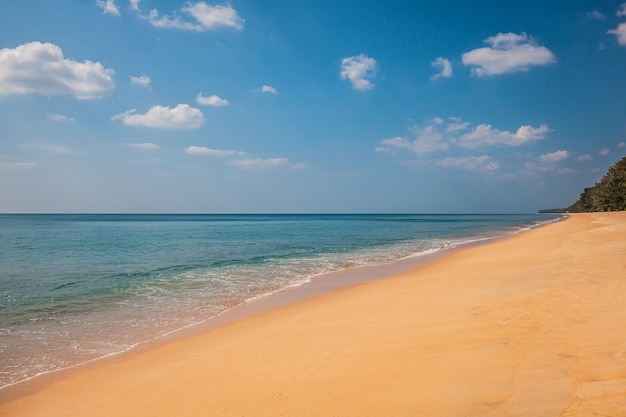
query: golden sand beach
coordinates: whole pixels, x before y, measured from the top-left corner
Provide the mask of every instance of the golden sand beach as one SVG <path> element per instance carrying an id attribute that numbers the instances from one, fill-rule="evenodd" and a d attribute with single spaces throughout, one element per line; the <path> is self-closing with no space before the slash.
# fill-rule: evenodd
<path id="1" fill-rule="evenodd" d="M 568 219 L 509 238 L 456 251 L 407 274 L 356 285 L 260 314 L 212 330 L 171 341 L 0 391 L 0 416 L 108 416 L 566 416 L 626 416 L 626 213 L 572 214 Z"/>

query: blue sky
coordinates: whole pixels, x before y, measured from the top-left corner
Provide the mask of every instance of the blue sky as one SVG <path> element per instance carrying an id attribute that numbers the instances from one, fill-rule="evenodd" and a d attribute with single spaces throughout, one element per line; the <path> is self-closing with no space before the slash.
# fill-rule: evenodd
<path id="1" fill-rule="evenodd" d="M 90 0 L 63 2 L 30 0 L 0 4 L 0 212 L 533 212 L 541 208 L 564 207 L 575 201 L 583 188 L 594 184 L 626 151 L 626 4 L 622 1 L 586 1 L 466 2 L 232 0 L 226 3 L 143 0 Z"/>

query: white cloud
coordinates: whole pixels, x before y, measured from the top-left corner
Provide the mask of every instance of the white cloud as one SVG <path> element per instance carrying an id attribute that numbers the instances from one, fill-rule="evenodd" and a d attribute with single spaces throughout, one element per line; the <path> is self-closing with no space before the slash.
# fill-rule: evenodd
<path id="1" fill-rule="evenodd" d="M 190 146 L 185 149 L 185 152 L 191 155 L 205 156 L 214 157 L 224 157 L 236 155 L 242 155 L 246 153 L 230 150 L 225 150 L 213 149 L 201 146 Z"/>
<path id="2" fill-rule="evenodd" d="M 621 23 L 617 28 L 613 30 L 609 30 L 607 33 L 615 35 L 617 38 L 618 43 L 623 46 L 626 46 L 626 23 Z"/>
<path id="3" fill-rule="evenodd" d="M 380 141 L 383 146 L 375 148 L 377 152 L 390 152 L 400 149 L 404 149 L 419 155 L 440 151 L 446 151 L 452 146 L 470 149 L 476 149 L 487 146 L 517 146 L 545 139 L 546 134 L 551 130 L 545 125 L 534 127 L 527 125 L 519 127 L 514 133 L 497 129 L 489 124 L 482 124 L 475 127 L 457 117 L 449 117 L 447 122 L 440 118 L 435 118 L 425 127 L 415 126 L 411 129 L 415 136 L 412 140 L 400 136 Z"/>
<path id="4" fill-rule="evenodd" d="M 450 122 L 446 128 L 446 132 L 449 133 L 454 133 L 465 130 L 469 127 L 470 123 L 468 122 L 464 122 L 461 118 L 455 117 L 449 117 L 448 119 L 452 121 Z"/>
<path id="5" fill-rule="evenodd" d="M 539 157 L 539 161 L 543 163 L 550 163 L 563 161 L 569 158 L 569 152 L 565 150 L 559 150 L 554 152 L 545 154 Z"/>
<path id="6" fill-rule="evenodd" d="M 266 159 L 256 158 L 245 158 L 241 159 L 236 159 L 231 161 L 230 164 L 243 169 L 262 169 L 281 168 L 302 169 L 306 167 L 306 165 L 302 163 L 292 163 L 286 158 L 270 158 Z M 189 146 L 183 150 L 188 154 L 197 156 L 214 157 L 226 157 L 237 156 L 241 157 L 246 155 L 246 153 L 241 151 L 230 150 L 214 149 L 202 146 Z"/>
<path id="7" fill-rule="evenodd" d="M 620 148 L 626 148 L 626 142 L 620 142 L 617 147 Z"/>
<path id="8" fill-rule="evenodd" d="M 130 76 L 132 85 L 138 85 L 142 87 L 146 88 L 150 87 L 151 81 L 150 77 L 149 77 L 145 75 L 142 75 L 138 77 L 134 76 Z"/>
<path id="9" fill-rule="evenodd" d="M 199 2 L 194 4 L 189 4 L 182 10 L 188 13 L 198 21 L 202 27 L 208 30 L 213 30 L 223 26 L 230 27 L 238 30 L 242 30 L 244 20 L 238 15 L 237 11 L 233 9 L 230 5 L 218 5 L 214 6 L 208 5 L 204 2 Z"/>
<path id="10" fill-rule="evenodd" d="M 598 153 L 600 154 L 598 155 L 604 156 L 608 155 L 610 152 L 608 148 L 602 148 Z"/>
<path id="11" fill-rule="evenodd" d="M 574 174 L 576 171 L 570 168 L 559 168 L 558 170 L 557 168 L 557 173 L 562 174 L 568 174 L 566 175 Z"/>
<path id="12" fill-rule="evenodd" d="M 144 143 L 131 143 L 123 144 L 123 147 L 124 146 L 135 149 L 144 150 L 156 150 L 160 148 L 160 146 L 156 144 L 148 142 Z"/>
<path id="13" fill-rule="evenodd" d="M 31 42 L 19 46 L 13 49 L 9 48 L 0 49 L 0 95 L 28 94 L 35 93 L 49 96 L 56 95 L 71 95 L 80 100 L 99 98 L 114 88 L 113 69 L 107 69 L 99 62 L 86 61 L 82 63 L 64 58 L 61 48 L 51 43 Z"/>
<path id="14" fill-rule="evenodd" d="M 184 21 L 177 16 L 173 18 L 166 15 L 159 18 L 159 13 L 157 9 L 152 9 L 149 14 L 148 19 L 151 25 L 158 28 L 167 29 L 176 29 L 194 31 L 201 31 L 200 26 L 191 22 Z"/>
<path id="15" fill-rule="evenodd" d="M 551 131 L 547 125 L 541 125 L 540 127 L 536 128 L 529 125 L 525 125 L 518 128 L 518 129 L 513 136 L 513 140 L 512 145 L 518 145 L 533 141 L 545 139 L 545 135 Z"/>
<path id="16" fill-rule="evenodd" d="M 500 130 L 493 127 L 489 124 L 482 124 L 477 126 L 471 131 L 462 135 L 459 139 L 458 145 L 465 148 L 474 149 L 479 148 L 484 146 L 499 145 L 517 146 L 536 141 L 543 140 L 550 130 L 547 125 L 542 125 L 538 127 L 533 127 L 528 125 L 519 127 L 515 133 Z"/>
<path id="17" fill-rule="evenodd" d="M 36 162 L 0 162 L 0 170 L 13 170 L 32 169 L 36 168 L 37 164 Z"/>
<path id="18" fill-rule="evenodd" d="M 607 31 L 607 33 L 615 35 L 619 44 L 626 47 L 626 23 L 620 23 L 616 29 L 611 30 Z M 626 3 L 622 3 L 619 10 L 616 14 L 619 17 L 626 17 Z"/>
<path id="19" fill-rule="evenodd" d="M 283 167 L 291 168 L 296 169 L 303 169 L 306 165 L 302 163 L 290 163 L 287 158 L 276 158 L 262 159 L 256 158 L 258 159 L 244 159 L 236 160 L 232 161 L 232 164 L 238 167 L 247 169 L 251 169 L 256 168 L 265 169 Z"/>
<path id="20" fill-rule="evenodd" d="M 557 151 L 541 155 L 536 160 L 526 163 L 525 166 L 531 173 L 544 172 L 553 172 L 555 171 L 560 174 L 570 174 L 575 171 L 569 168 L 558 168 L 557 164 L 570 158 L 569 152 L 565 150 L 559 150 Z"/>
<path id="21" fill-rule="evenodd" d="M 72 118 L 61 114 L 47 114 L 47 117 L 51 120 L 57 122 L 73 122 L 76 120 Z"/>
<path id="22" fill-rule="evenodd" d="M 582 162 L 589 161 L 593 160 L 593 157 L 589 154 L 584 154 L 575 159 L 579 162 Z"/>
<path id="23" fill-rule="evenodd" d="M 455 157 L 447 157 L 439 161 L 438 160 L 438 165 L 445 167 L 453 167 L 473 171 L 492 172 L 500 169 L 500 164 L 498 161 L 494 161 L 490 156 L 483 155 L 481 156 Z"/>
<path id="24" fill-rule="evenodd" d="M 604 14 L 597 10 L 595 10 L 588 12 L 587 15 L 588 18 L 598 20 L 602 20 L 606 19 L 606 16 Z"/>
<path id="25" fill-rule="evenodd" d="M 434 68 L 440 69 L 439 73 L 432 76 L 430 80 L 436 80 L 440 78 L 445 78 L 452 77 L 453 73 L 451 64 L 449 60 L 442 57 L 438 57 L 435 61 L 431 62 L 431 66 Z"/>
<path id="26" fill-rule="evenodd" d="M 202 93 L 198 93 L 196 100 L 199 104 L 204 105 L 215 106 L 213 107 L 229 106 L 230 104 L 228 100 L 222 98 L 217 95 L 212 95 L 207 97 L 202 95 Z"/>
<path id="27" fill-rule="evenodd" d="M 394 148 L 401 149 L 405 149 L 417 155 L 422 155 L 438 151 L 445 151 L 450 147 L 444 140 L 443 136 L 436 127 L 440 119 L 436 119 L 433 123 L 423 128 L 416 126 L 412 128 L 415 135 L 415 140 L 408 140 L 402 137 L 397 137 L 383 140 L 381 143 L 387 147 L 385 148 L 376 148 L 379 152 L 387 150 L 388 151 Z"/>
<path id="28" fill-rule="evenodd" d="M 131 10 L 139 11 L 139 4 L 141 0 L 129 0 Z"/>
<path id="29" fill-rule="evenodd" d="M 171 17 L 167 15 L 159 17 L 159 12 L 155 9 L 151 10 L 148 18 L 150 23 L 156 27 L 168 29 L 176 29 L 194 31 L 203 31 L 216 30 L 226 26 L 240 31 L 243 27 L 244 20 L 239 16 L 236 10 L 229 5 L 209 5 L 202 1 L 195 3 L 187 3 L 181 10 L 192 17 L 194 21 L 187 21 L 183 20 L 178 16 Z"/>
<path id="30" fill-rule="evenodd" d="M 119 7 L 115 4 L 115 0 L 97 0 L 96 2 L 97 6 L 101 8 L 102 9 L 104 14 L 108 14 L 116 16 L 120 15 Z"/>
<path id="31" fill-rule="evenodd" d="M 44 152 L 53 155 L 65 155 L 74 154 L 78 153 L 78 152 L 67 147 L 66 146 L 47 143 L 39 143 L 35 144 L 26 144 L 21 146 L 26 149 Z"/>
<path id="32" fill-rule="evenodd" d="M 111 120 L 121 120 L 125 125 L 132 126 L 152 127 L 166 129 L 196 129 L 203 125 L 205 121 L 203 114 L 199 109 L 193 108 L 186 104 L 179 104 L 175 107 L 163 106 L 158 105 L 151 107 L 147 113 L 139 115 L 135 109 L 119 114 L 113 116 Z"/>
<path id="33" fill-rule="evenodd" d="M 496 35 L 488 38 L 484 41 L 492 46 L 479 48 L 463 54 L 462 58 L 464 65 L 472 65 L 472 74 L 479 77 L 493 75 L 522 71 L 526 71 L 532 66 L 552 64 L 557 61 L 550 50 L 545 47 L 537 45 L 535 41 L 531 39 L 524 33 L 520 35 L 512 33 L 500 33 Z"/>
<path id="34" fill-rule="evenodd" d="M 267 85 L 263 85 L 260 89 L 260 92 L 264 93 L 268 93 L 276 95 L 278 95 L 278 90 L 275 88 L 271 86 Z"/>
<path id="35" fill-rule="evenodd" d="M 342 58 L 340 75 L 341 79 L 348 79 L 351 83 L 354 89 L 361 91 L 367 91 L 372 89 L 375 85 L 369 80 L 376 75 L 377 67 L 376 60 L 363 54 L 350 57 Z"/>
<path id="36" fill-rule="evenodd" d="M 525 167 L 528 172 L 528 173 L 535 174 L 538 172 L 545 172 L 554 171 L 555 169 L 553 166 L 549 165 L 540 164 L 536 162 L 529 162 L 525 164 Z"/>
<path id="37" fill-rule="evenodd" d="M 403 137 L 397 136 L 397 137 L 385 139 L 380 142 L 386 146 L 378 147 L 374 150 L 377 152 L 388 152 L 395 148 L 411 150 L 411 144 L 412 142 Z"/>

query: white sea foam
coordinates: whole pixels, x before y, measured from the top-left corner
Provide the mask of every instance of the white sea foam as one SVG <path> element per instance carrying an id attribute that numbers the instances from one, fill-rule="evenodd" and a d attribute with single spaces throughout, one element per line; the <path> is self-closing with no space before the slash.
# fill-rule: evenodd
<path id="1" fill-rule="evenodd" d="M 138 345 L 205 322 L 237 306 L 287 289 L 304 285 L 330 272 L 382 264 L 434 254 L 440 251 L 520 232 L 559 219 L 508 219 L 459 216 L 379 216 L 276 218 L 259 218 L 236 217 L 227 221 L 223 218 L 186 221 L 156 218 L 146 222 L 130 219 L 72 219 L 69 224 L 41 218 L 38 226 L 26 231 L 41 250 L 51 250 L 38 258 L 27 252 L 10 253 L 12 264 L 0 266 L 0 276 L 26 274 L 19 282 L 41 286 L 48 271 L 59 271 L 59 276 L 50 276 L 50 291 L 34 299 L 38 287 L 20 289 L 0 286 L 0 293 L 6 302 L 0 321 L 0 356 L 4 357 L 0 370 L 0 389 L 47 373 L 69 368 L 128 351 Z M 51 231 L 41 236 L 41 224 L 49 221 Z M 33 265 L 31 259 L 48 259 L 52 264 Z M 23 228 L 15 228 L 16 240 L 25 234 Z M 214 241 L 210 239 L 213 235 L 222 237 Z M 64 240 L 58 243 L 60 233 Z"/>

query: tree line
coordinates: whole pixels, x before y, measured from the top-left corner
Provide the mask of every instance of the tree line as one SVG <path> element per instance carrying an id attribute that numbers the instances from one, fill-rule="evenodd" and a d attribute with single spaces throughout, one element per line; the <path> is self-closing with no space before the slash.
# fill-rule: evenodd
<path id="1" fill-rule="evenodd" d="M 585 188 L 576 202 L 568 207 L 566 211 L 573 212 L 588 212 L 619 211 L 626 210 L 626 156 L 609 168 L 607 172 L 600 181 L 596 183 L 593 187 Z"/>

